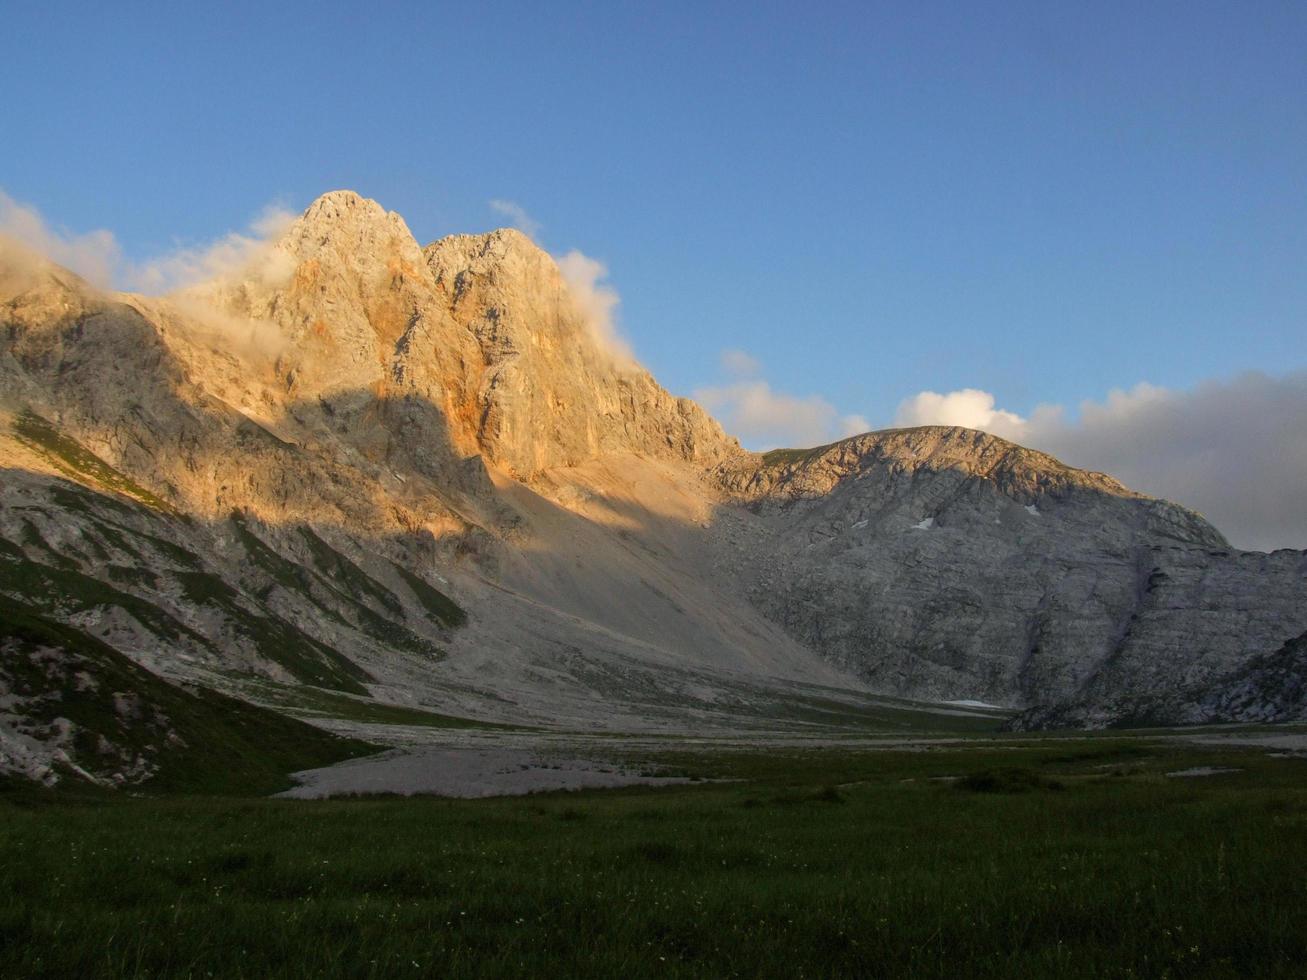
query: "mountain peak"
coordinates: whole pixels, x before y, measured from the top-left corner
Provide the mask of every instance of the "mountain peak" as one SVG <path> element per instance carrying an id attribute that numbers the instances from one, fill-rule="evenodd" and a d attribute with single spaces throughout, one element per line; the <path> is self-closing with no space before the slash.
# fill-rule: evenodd
<path id="1" fill-rule="evenodd" d="M 522 231 L 511 227 L 501 227 L 484 233 L 460 233 L 448 235 L 434 241 L 425 246 L 423 252 L 429 254 L 434 250 L 453 248 L 482 255 L 491 255 L 502 256 L 514 251 L 547 255 L 537 243 Z"/>
<path id="2" fill-rule="evenodd" d="M 352 210 L 360 209 L 382 215 L 386 213 L 384 208 L 376 201 L 365 197 L 350 189 L 338 189 L 321 194 L 305 209 L 304 216 L 308 217 L 321 214 L 328 215 L 335 215 Z"/>
<path id="3" fill-rule="evenodd" d="M 379 260 L 386 261 L 396 252 L 405 252 L 407 258 L 420 261 L 420 250 L 409 228 L 398 213 L 388 211 L 377 202 L 349 190 L 337 190 L 321 195 L 288 227 L 277 246 L 301 259 L 320 258 L 324 250 L 333 253 L 355 267 Z"/>

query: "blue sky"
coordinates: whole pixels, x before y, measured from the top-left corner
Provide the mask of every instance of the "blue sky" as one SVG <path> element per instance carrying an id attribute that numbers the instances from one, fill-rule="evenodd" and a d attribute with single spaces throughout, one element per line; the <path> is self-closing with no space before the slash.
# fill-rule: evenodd
<path id="1" fill-rule="evenodd" d="M 513 200 L 540 224 L 539 242 L 558 254 L 574 248 L 605 261 L 621 298 L 621 326 L 645 365 L 678 394 L 736 385 L 718 362 L 723 349 L 742 349 L 761 364 L 753 383 L 886 426 L 918 392 L 977 389 L 1022 421 L 1047 405 L 1065 406 L 1064 426 L 1080 417 L 1079 404 L 1143 382 L 1183 394 L 1257 370 L 1274 383 L 1307 367 L 1307 4 L 1301 3 L 1041 3 L 781 4 L 7 4 L 0 71 L 0 188 L 70 232 L 107 228 L 136 260 L 240 229 L 271 201 L 298 210 L 325 190 L 348 186 L 402 213 L 420 241 L 505 223 L 488 202 Z"/>

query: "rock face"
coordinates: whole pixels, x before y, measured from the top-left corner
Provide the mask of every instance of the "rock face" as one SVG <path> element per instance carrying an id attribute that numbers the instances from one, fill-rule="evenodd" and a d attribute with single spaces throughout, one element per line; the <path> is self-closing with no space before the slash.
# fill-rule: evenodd
<path id="1" fill-rule="evenodd" d="M 980 432 L 936 427 L 871 433 L 818 449 L 748 454 L 693 402 L 672 396 L 613 345 L 549 255 L 515 230 L 448 237 L 421 249 L 400 217 L 348 191 L 324 195 L 238 274 L 164 298 L 99 293 L 67 271 L 4 243 L 0 254 L 0 597 L 115 649 L 159 676 L 222 688 L 265 703 L 306 703 L 317 689 L 504 720 L 591 727 L 739 726 L 795 694 L 858 699 L 872 692 L 927 699 L 978 699 L 1030 709 L 1021 724 L 1109 724 L 1140 712 L 1132 700 L 1214 685 L 1276 685 L 1261 661 L 1307 630 L 1307 558 L 1299 552 L 1237 553 L 1198 515 Z"/>
<path id="2" fill-rule="evenodd" d="M 438 292 L 447 299 L 449 315 L 465 336 L 476 337 L 482 361 L 474 376 L 477 443 L 486 455 L 515 476 L 527 479 L 552 468 L 574 466 L 596 456 L 629 453 L 709 464 L 743 455 L 738 445 L 694 401 L 669 395 L 639 366 L 605 345 L 585 312 L 573 300 L 555 262 L 518 231 L 505 228 L 483 236 L 457 235 L 429 244 L 424 251 Z"/>
<path id="3" fill-rule="evenodd" d="M 276 370 L 288 394 L 299 401 L 405 400 L 426 406 L 432 417 L 420 421 L 423 442 L 439 432 L 453 453 L 479 455 L 521 479 L 554 467 L 571 466 L 604 453 L 635 452 L 650 456 L 715 462 L 741 451 L 695 403 L 669 395 L 639 366 L 615 356 L 600 343 L 584 309 L 575 302 L 553 260 L 520 232 L 505 228 L 486 235 L 455 235 L 420 248 L 400 216 L 350 192 L 339 190 L 316 200 L 240 283 L 202 291 L 198 296 L 237 318 L 275 323 L 283 342 Z"/>
<path id="4" fill-rule="evenodd" d="M 926 427 L 868 434 L 813 451 L 769 453 L 758 467 L 727 471 L 722 477 L 754 510 L 767 531 L 740 550 L 730 573 L 742 579 L 756 605 L 810 647 L 880 690 L 914 697 L 971 698 L 1021 705 L 1080 700 L 1107 703 L 1127 691 L 1145 695 L 1218 677 L 1307 627 L 1307 555 L 1287 550 L 1270 555 L 1232 551 L 1219 532 L 1191 511 L 1131 492 L 1107 476 L 1070 469 L 1049 457 L 977 431 Z M 1078 716 L 1082 723 L 1103 724 L 1112 718 L 1110 712 Z"/>
<path id="5" fill-rule="evenodd" d="M 1014 719 L 1010 727 L 1020 730 L 1055 727 L 1156 726 L 1300 722 L 1307 719 L 1307 633 L 1290 640 L 1276 651 L 1252 658 L 1239 667 L 1203 682 L 1144 693 L 1127 689 L 1114 695 L 1102 692 L 1055 705 L 1036 706 Z"/>

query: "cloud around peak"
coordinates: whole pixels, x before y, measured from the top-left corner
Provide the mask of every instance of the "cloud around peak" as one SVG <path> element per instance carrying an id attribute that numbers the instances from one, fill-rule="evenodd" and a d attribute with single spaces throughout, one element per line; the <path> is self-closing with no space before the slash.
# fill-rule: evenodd
<path id="1" fill-rule="evenodd" d="M 605 264 L 574 249 L 561 256 L 554 256 L 554 260 L 567 286 L 567 290 L 593 341 L 621 369 L 632 369 L 638 366 L 632 347 L 620 331 L 616 312 L 621 299 L 615 288 L 607 282 L 608 270 Z"/>
<path id="2" fill-rule="evenodd" d="M 296 216 L 279 205 L 266 206 L 243 232 L 230 232 L 209 243 L 179 246 L 171 251 L 137 262 L 127 258 L 112 232 L 102 229 L 79 233 L 51 226 L 35 207 L 18 202 L 0 189 L 0 234 L 15 239 L 31 250 L 72 271 L 101 289 L 116 288 L 153 295 L 165 295 L 226 277 L 267 273 L 267 262 L 275 263 L 271 246 Z"/>
<path id="3" fill-rule="evenodd" d="M 1028 418 L 997 408 L 992 394 L 974 388 L 947 393 L 923 392 L 901 403 L 894 422 L 898 425 L 947 424 L 978 428 L 1052 454 L 1072 466 L 1109 473 L 1134 489 L 1181 503 L 1204 514 L 1238 547 L 1265 551 L 1281 547 L 1307 548 L 1307 370 L 1278 376 L 1251 371 L 1226 380 L 1208 380 L 1188 390 L 1175 390 L 1144 383 L 1109 393 L 1103 401 L 1083 401 L 1074 419 L 1062 405 L 1039 405 Z"/>
<path id="4" fill-rule="evenodd" d="M 1016 434 L 1026 422 L 1014 413 L 996 408 L 994 395 L 982 390 L 967 388 L 943 394 L 932 391 L 923 391 L 899 404 L 893 423 L 895 427 L 907 427 L 923 425 L 946 425 L 980 429 L 999 435 Z"/>
<path id="5" fill-rule="evenodd" d="M 214 241 L 200 245 L 179 247 L 171 252 L 128 267 L 124 277 L 132 290 L 155 295 L 167 294 L 205 283 L 239 277 L 279 278 L 291 271 L 287 264 L 288 258 L 275 253 L 272 247 L 297 216 L 280 206 L 270 204 L 248 226 L 247 232 L 230 232 Z"/>
<path id="6" fill-rule="evenodd" d="M 0 235 L 13 239 L 26 248 L 74 272 L 99 288 L 110 288 L 123 261 L 121 249 L 112 233 L 102 229 L 80 234 L 52 228 L 36 208 L 19 202 L 0 189 Z"/>

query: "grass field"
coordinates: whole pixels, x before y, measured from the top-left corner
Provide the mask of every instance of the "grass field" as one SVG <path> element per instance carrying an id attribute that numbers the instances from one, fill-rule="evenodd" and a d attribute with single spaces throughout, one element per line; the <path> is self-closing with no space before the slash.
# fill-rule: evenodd
<path id="1" fill-rule="evenodd" d="M 227 797 L 76 798 L 23 790 L 0 794 L 0 976 L 346 976 L 1297 977 L 1307 970 L 1307 760 L 1119 739 L 1097 739 L 874 753 L 850 748 L 659 754 L 644 761 L 708 780 L 665 790 L 633 789 L 474 801 L 386 798 L 309 802 Z M 1207 765 L 1240 770 L 1202 778 L 1167 778 L 1165 772 Z"/>

